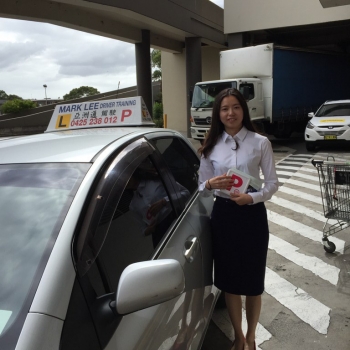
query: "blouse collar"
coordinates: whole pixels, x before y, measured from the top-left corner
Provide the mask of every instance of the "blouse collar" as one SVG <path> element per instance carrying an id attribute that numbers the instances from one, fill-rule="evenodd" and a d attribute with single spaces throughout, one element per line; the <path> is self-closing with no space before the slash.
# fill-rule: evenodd
<path id="1" fill-rule="evenodd" d="M 233 138 L 237 140 L 242 141 L 244 140 L 248 132 L 248 128 L 247 130 L 245 126 L 244 125 L 241 129 Z M 226 131 L 223 131 L 222 136 L 222 141 L 225 143 L 228 138 L 232 138 L 231 134 L 230 136 Z"/>

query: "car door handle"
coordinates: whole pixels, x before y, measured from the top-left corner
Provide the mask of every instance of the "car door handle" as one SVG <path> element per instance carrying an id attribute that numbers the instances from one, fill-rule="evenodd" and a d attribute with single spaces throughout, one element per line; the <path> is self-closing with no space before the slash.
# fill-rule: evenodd
<path id="1" fill-rule="evenodd" d="M 252 111 L 256 111 L 256 108 L 252 108 Z"/>
<path id="2" fill-rule="evenodd" d="M 191 263 L 194 260 L 198 250 L 199 243 L 198 238 L 194 236 L 191 236 L 186 240 L 184 248 L 183 253 L 187 261 Z"/>

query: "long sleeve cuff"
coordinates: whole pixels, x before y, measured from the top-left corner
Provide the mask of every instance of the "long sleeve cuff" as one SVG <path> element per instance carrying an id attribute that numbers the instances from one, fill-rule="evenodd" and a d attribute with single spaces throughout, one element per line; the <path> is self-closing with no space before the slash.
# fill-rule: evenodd
<path id="1" fill-rule="evenodd" d="M 207 180 L 205 181 L 201 183 L 200 182 L 199 189 L 198 187 L 200 193 L 204 196 L 206 197 L 212 195 L 214 191 L 213 189 L 211 190 L 208 189 L 205 185 Z"/>

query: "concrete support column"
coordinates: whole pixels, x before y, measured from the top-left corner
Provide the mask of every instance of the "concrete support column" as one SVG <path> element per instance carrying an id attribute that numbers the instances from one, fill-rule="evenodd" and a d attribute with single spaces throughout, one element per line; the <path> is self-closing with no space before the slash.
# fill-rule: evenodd
<path id="1" fill-rule="evenodd" d="M 228 41 L 228 49 L 233 49 L 240 48 L 244 47 L 249 46 L 249 42 L 250 38 L 249 33 L 231 33 L 230 35 L 229 33 L 227 37 Z"/>
<path id="2" fill-rule="evenodd" d="M 190 100 L 190 91 L 193 91 L 195 83 L 202 81 L 202 59 L 201 42 L 201 38 L 195 37 L 190 37 L 185 39 L 186 57 L 186 85 L 187 107 L 187 137 L 191 137 L 190 128 L 190 109 L 191 105 Z"/>
<path id="3" fill-rule="evenodd" d="M 145 103 L 148 109 L 150 114 L 152 115 L 152 78 L 151 68 L 150 45 L 150 30 L 142 30 L 142 42 L 135 44 L 136 65 L 137 83 L 137 95 L 142 96 Z"/>

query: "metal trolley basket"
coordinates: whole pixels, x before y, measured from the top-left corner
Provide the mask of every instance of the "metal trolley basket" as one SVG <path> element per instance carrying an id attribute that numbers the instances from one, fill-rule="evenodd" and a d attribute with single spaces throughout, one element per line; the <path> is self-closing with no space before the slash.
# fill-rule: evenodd
<path id="1" fill-rule="evenodd" d="M 327 161 L 317 160 L 312 160 L 312 164 L 317 168 L 319 178 L 323 207 L 324 211 L 324 215 L 327 220 L 323 228 L 323 234 L 322 241 L 324 246 L 324 250 L 330 253 L 334 252 L 336 248 L 335 244 L 327 239 L 328 237 L 346 228 L 350 225 L 350 162 L 343 161 L 336 162 L 332 156 L 333 161 L 330 161 L 328 156 Z M 327 226 L 329 219 L 334 219 L 337 221 L 331 225 Z"/>

